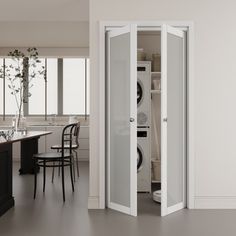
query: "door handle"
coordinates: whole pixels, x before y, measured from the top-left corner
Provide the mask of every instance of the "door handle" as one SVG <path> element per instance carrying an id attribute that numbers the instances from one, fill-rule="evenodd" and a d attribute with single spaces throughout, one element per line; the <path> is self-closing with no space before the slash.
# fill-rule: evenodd
<path id="1" fill-rule="evenodd" d="M 169 120 L 167 118 L 163 118 L 163 122 L 167 122 Z"/>
<path id="2" fill-rule="evenodd" d="M 130 118 L 130 122 L 134 122 L 136 120 L 134 118 Z"/>

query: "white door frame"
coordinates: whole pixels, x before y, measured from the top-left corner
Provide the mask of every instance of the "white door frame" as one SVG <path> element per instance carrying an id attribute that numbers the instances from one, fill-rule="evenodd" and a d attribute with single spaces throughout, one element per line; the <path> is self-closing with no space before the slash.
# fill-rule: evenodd
<path id="1" fill-rule="evenodd" d="M 160 29 L 162 24 L 167 24 L 187 31 L 187 80 L 187 148 L 187 208 L 191 209 L 195 208 L 194 202 L 195 190 L 195 175 L 194 162 L 195 158 L 194 153 L 194 27 L 193 22 L 185 21 L 117 21 L 103 21 L 99 23 L 99 91 L 99 112 L 100 110 L 99 119 L 99 178 L 99 208 L 104 210 L 105 206 L 106 195 L 105 192 L 105 175 L 106 171 L 105 164 L 105 154 L 106 156 L 105 147 L 105 95 L 105 32 L 110 28 L 121 27 L 130 24 L 137 24 L 138 28 L 143 30 Z"/>

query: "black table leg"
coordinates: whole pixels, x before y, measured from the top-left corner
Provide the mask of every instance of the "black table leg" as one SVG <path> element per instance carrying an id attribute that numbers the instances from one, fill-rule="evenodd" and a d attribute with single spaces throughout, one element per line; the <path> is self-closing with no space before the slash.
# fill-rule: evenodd
<path id="1" fill-rule="evenodd" d="M 35 138 L 34 138 L 23 140 L 21 142 L 21 167 L 19 171 L 20 174 L 34 174 L 34 169 L 33 154 L 39 153 L 38 152 L 38 141 L 39 137 Z M 39 167 L 38 170 L 36 171 L 39 171 Z"/>
<path id="2" fill-rule="evenodd" d="M 9 209 L 14 206 L 14 199 L 12 195 L 12 144 L 7 143 L 5 144 L 1 144 L 0 147 L 0 216 L 3 214 Z"/>

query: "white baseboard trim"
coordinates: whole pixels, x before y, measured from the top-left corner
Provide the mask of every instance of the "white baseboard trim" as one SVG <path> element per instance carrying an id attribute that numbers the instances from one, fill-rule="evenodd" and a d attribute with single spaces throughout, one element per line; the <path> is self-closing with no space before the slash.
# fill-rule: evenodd
<path id="1" fill-rule="evenodd" d="M 236 196 L 195 196 L 195 209 L 236 209 Z"/>
<path id="2" fill-rule="evenodd" d="M 88 199 L 88 209 L 100 209 L 99 204 L 99 197 L 97 196 L 89 196 Z"/>

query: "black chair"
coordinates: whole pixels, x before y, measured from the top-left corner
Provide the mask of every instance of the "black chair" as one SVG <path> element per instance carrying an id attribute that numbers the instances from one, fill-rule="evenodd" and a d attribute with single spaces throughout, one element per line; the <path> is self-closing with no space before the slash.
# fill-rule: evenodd
<path id="1" fill-rule="evenodd" d="M 72 150 L 72 154 L 76 154 L 75 155 L 75 156 L 73 155 L 73 169 L 74 181 L 76 180 L 75 175 L 75 164 L 76 162 L 77 175 L 79 179 L 79 172 L 78 155 L 78 151 L 77 153 L 79 146 L 79 141 L 80 126 L 80 122 L 78 122 L 76 133 L 75 131 L 73 135 Z M 58 144 L 51 146 L 52 151 L 53 150 L 57 150 L 57 152 L 61 152 L 62 148 L 61 144 Z M 64 149 L 68 149 L 71 147 L 68 144 L 64 146 Z M 53 167 L 52 176 L 52 182 L 53 184 L 54 176 L 54 169 Z M 60 167 L 58 170 L 58 174 L 60 177 Z"/>
<path id="2" fill-rule="evenodd" d="M 34 199 L 36 198 L 37 182 L 37 170 L 39 167 L 43 167 L 43 192 L 45 192 L 46 176 L 46 168 L 49 167 L 57 167 L 61 168 L 62 176 L 62 183 L 63 201 L 65 201 L 65 190 L 64 171 L 64 167 L 69 165 L 70 169 L 70 174 L 71 180 L 72 190 L 74 193 L 73 172 L 72 168 L 73 166 L 73 162 L 72 147 L 73 137 L 79 130 L 80 125 L 79 123 L 76 123 L 65 126 L 62 133 L 61 144 L 61 152 L 42 153 L 36 154 L 33 156 L 34 164 L 34 168 L 35 172 L 34 177 Z M 65 148 L 66 145 L 69 145 L 69 148 Z"/>

